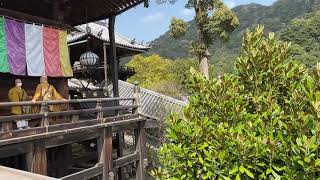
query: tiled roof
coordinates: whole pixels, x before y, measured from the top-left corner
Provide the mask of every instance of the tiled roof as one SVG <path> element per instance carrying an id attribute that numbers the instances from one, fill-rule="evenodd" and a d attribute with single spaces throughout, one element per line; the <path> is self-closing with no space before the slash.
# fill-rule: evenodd
<path id="1" fill-rule="evenodd" d="M 142 114 L 151 118 L 159 120 L 163 120 L 169 115 L 174 112 L 174 113 L 178 113 L 181 117 L 183 113 L 183 108 L 188 105 L 188 101 L 181 101 L 162 94 L 143 88 L 140 88 L 140 95 L 141 105 L 140 109 Z M 130 83 L 123 81 L 119 80 L 118 82 L 119 86 L 119 96 L 122 97 L 133 97 L 133 95 L 134 85 Z M 112 87 L 113 89 L 112 84 L 108 86 L 109 94 L 113 96 Z M 129 101 L 120 101 L 121 106 L 122 105 L 131 105 Z"/>
<path id="2" fill-rule="evenodd" d="M 90 35 L 108 43 L 110 42 L 109 37 L 109 31 L 107 26 L 100 23 L 96 23 L 92 22 L 94 23 L 82 24 L 84 25 L 75 26 L 75 27 L 78 31 L 79 32 L 75 31 L 68 34 L 68 43 L 71 43 L 76 41 L 90 34 Z M 145 51 L 149 49 L 150 47 L 144 44 L 135 42 L 115 32 L 115 36 L 116 46 L 118 47 L 131 48 L 133 49 Z M 88 25 L 89 29 L 90 27 L 90 32 L 88 33 L 86 30 Z"/>
<path id="3" fill-rule="evenodd" d="M 77 89 L 81 89 L 85 87 L 91 90 L 95 90 L 100 88 L 99 87 L 94 85 L 91 83 L 88 84 L 88 82 L 84 80 L 81 80 L 73 78 L 72 79 L 68 79 L 68 84 L 69 88 Z"/>

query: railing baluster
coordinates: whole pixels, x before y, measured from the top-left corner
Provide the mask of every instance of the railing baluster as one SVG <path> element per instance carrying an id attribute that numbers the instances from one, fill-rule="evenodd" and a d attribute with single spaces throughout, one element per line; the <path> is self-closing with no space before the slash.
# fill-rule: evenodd
<path id="1" fill-rule="evenodd" d="M 97 100 L 96 109 L 98 109 L 97 118 L 98 119 L 102 119 L 103 117 L 102 104 L 101 100 Z"/>
<path id="2" fill-rule="evenodd" d="M 13 126 L 11 121 L 7 122 L 3 122 L 2 125 L 2 132 L 11 132 L 13 130 Z"/>
<path id="3" fill-rule="evenodd" d="M 45 102 L 41 104 L 41 108 L 40 113 L 44 114 L 43 115 L 43 117 L 41 121 L 41 126 L 44 127 L 48 127 L 49 125 L 48 111 L 49 111 L 47 103 L 46 104 Z"/>
<path id="4" fill-rule="evenodd" d="M 140 94 L 140 87 L 139 87 L 137 82 L 136 81 L 134 88 L 133 97 L 134 95 L 133 105 L 137 105 L 138 107 L 133 109 L 132 113 L 134 114 L 139 113 L 140 113 L 140 105 L 141 107 L 140 101 L 140 97 L 141 99 Z"/>

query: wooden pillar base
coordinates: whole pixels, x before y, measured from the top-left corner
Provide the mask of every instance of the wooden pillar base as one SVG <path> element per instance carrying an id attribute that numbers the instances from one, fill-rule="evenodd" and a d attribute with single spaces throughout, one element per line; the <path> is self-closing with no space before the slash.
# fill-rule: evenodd
<path id="1" fill-rule="evenodd" d="M 33 155 L 32 168 L 31 168 L 33 173 L 44 175 L 47 175 L 47 164 L 46 147 L 45 142 L 44 140 L 40 140 L 35 142 L 34 141 L 33 151 Z"/>

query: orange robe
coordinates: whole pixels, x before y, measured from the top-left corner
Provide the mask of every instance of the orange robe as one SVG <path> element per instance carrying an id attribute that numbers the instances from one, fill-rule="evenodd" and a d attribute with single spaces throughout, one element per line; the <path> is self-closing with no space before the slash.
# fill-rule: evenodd
<path id="1" fill-rule="evenodd" d="M 64 99 L 57 91 L 54 87 L 55 86 L 50 85 L 50 84 L 46 82 L 44 83 L 38 84 L 34 95 L 33 100 L 40 101 L 61 100 Z M 61 110 L 60 105 L 49 105 L 49 110 L 53 112 L 56 112 Z"/>
<path id="2" fill-rule="evenodd" d="M 8 97 L 10 102 L 17 102 L 26 101 L 28 98 L 27 92 L 24 89 L 20 87 L 14 87 L 9 90 Z M 16 115 L 20 115 L 23 114 L 22 106 L 12 106 L 11 109 L 11 113 Z"/>

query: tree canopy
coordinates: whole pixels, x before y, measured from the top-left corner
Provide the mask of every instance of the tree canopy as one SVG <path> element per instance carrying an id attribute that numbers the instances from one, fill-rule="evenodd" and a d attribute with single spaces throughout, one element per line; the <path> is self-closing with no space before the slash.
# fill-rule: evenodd
<path id="1" fill-rule="evenodd" d="M 320 175 L 320 156 L 319 152 L 320 138 L 319 126 L 320 110 L 320 65 L 310 71 L 302 64 L 290 60 L 289 55 L 290 44 L 280 41 L 272 32 L 265 38 L 263 26 L 258 26 L 255 32 L 246 31 L 243 41 L 243 51 L 236 63 L 236 73 L 232 75 L 225 74 L 221 79 L 213 78 L 209 80 L 195 70 L 191 70 L 192 75 L 189 80 L 193 94 L 189 99 L 190 104 L 184 111 L 184 117 L 179 117 L 176 113 L 167 119 L 167 143 L 163 144 L 159 151 L 159 158 L 162 166 L 150 173 L 157 179 L 170 179 L 175 180 L 188 179 L 317 179 Z"/>

